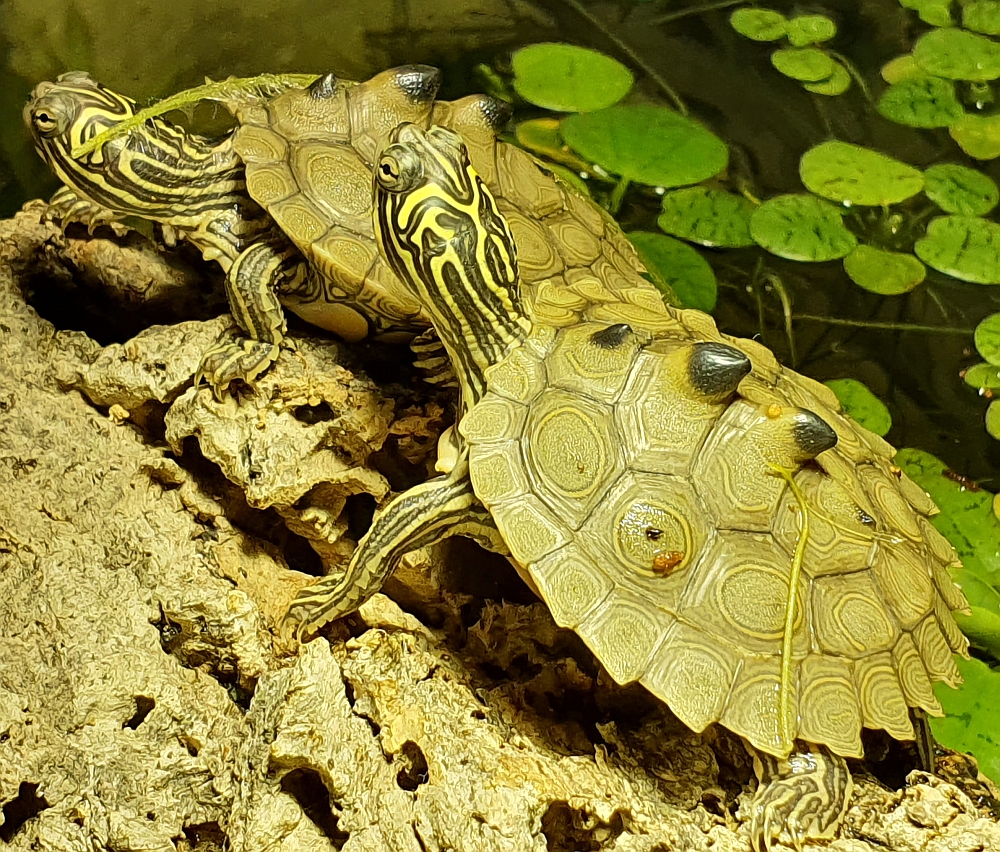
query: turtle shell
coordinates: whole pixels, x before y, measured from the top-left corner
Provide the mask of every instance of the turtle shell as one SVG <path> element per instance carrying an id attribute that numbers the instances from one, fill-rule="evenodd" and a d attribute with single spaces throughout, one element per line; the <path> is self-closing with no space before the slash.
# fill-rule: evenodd
<path id="1" fill-rule="evenodd" d="M 719 721 L 764 752 L 783 757 L 796 738 L 827 746 L 842 757 L 862 757 L 861 728 L 881 728 L 897 739 L 913 739 L 910 707 L 941 715 L 931 683 L 961 681 L 951 652 L 966 654 L 967 642 L 950 613 L 967 605 L 946 570 L 958 561 L 954 550 L 927 520 L 937 510 L 928 496 L 891 463 L 893 448 L 846 417 L 829 389 L 778 365 L 769 351 L 754 342 L 728 339 L 699 311 L 672 312 L 651 330 L 635 324 L 627 307 L 605 306 L 605 320 L 536 330 L 526 343 L 487 371 L 488 391 L 458 427 L 469 445 L 471 481 L 516 559 L 561 626 L 576 630 L 618 683 L 640 681 L 694 731 Z"/>
<path id="2" fill-rule="evenodd" d="M 246 164 L 247 188 L 320 274 L 282 301 L 306 320 L 355 341 L 368 333 L 367 321 L 351 308 L 356 306 L 381 333 L 429 326 L 429 319 L 381 257 L 374 238 L 372 215 L 372 169 L 384 139 L 398 124 L 409 121 L 425 129 L 436 123 L 461 133 L 468 146 L 473 165 L 492 190 L 516 240 L 524 297 L 538 319 L 555 326 L 573 324 L 589 307 L 629 297 L 638 309 L 663 314 L 662 297 L 639 273 L 644 269 L 629 241 L 608 215 L 542 168 L 525 152 L 496 138 L 508 115 L 500 103 L 485 96 L 472 96 L 453 102 L 435 102 L 441 72 L 427 66 L 402 66 L 357 85 L 326 74 L 306 89 L 291 89 L 273 98 L 229 104 L 241 124 L 233 135 L 234 148 Z"/>

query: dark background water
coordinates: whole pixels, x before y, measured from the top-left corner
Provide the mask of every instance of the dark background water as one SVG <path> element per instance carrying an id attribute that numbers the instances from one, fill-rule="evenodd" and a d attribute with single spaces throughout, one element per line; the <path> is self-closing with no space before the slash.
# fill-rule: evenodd
<path id="1" fill-rule="evenodd" d="M 0 215 L 10 215 L 28 198 L 48 195 L 56 185 L 33 151 L 21 121 L 21 109 L 33 84 L 67 70 L 84 69 L 109 86 L 144 101 L 213 79 L 266 72 L 334 72 L 356 80 L 396 64 L 421 61 L 444 68 L 446 98 L 482 89 L 475 65 L 488 62 L 502 69 L 512 49 L 537 41 L 564 41 L 600 49 L 631 67 L 638 79 L 633 98 L 667 103 L 667 86 L 676 91 L 692 112 L 733 147 L 730 178 L 760 198 L 801 190 L 797 160 L 811 145 L 832 138 L 870 146 L 922 168 L 937 162 L 968 162 L 1000 181 L 1000 165 L 968 161 L 944 131 L 918 131 L 881 119 L 858 84 L 836 99 L 813 96 L 771 68 L 769 46 L 750 42 L 733 32 L 727 20 L 736 3 L 682 5 L 665 0 L 606 2 L 571 0 L 292 0 L 282 3 L 253 0 L 177 0 L 123 4 L 109 0 L 0 0 Z M 895 425 L 888 438 L 898 446 L 918 446 L 940 455 L 951 468 L 1000 489 L 1000 443 L 986 435 L 981 419 L 987 403 L 961 381 L 958 371 L 976 361 L 971 332 L 980 319 L 1000 309 L 1000 289 L 961 283 L 931 272 L 922 287 L 902 297 L 877 297 L 848 281 L 839 263 L 805 265 L 785 262 L 756 251 L 706 252 L 720 279 L 720 303 L 714 314 L 726 332 L 761 337 L 786 362 L 819 379 L 850 376 L 862 379 L 889 405 Z M 849 59 L 876 96 L 885 86 L 877 72 L 886 61 L 907 51 L 926 26 L 894 0 L 841 1 L 807 5 L 768 4 L 786 13 L 821 12 L 835 19 L 839 32 L 827 46 Z M 626 228 L 655 229 L 656 195 L 638 188 L 630 194 L 620 216 Z M 775 281 L 792 302 L 792 341 L 787 335 Z M 872 323 L 934 327 L 934 331 L 863 327 Z M 835 324 L 800 317 L 832 318 Z"/>

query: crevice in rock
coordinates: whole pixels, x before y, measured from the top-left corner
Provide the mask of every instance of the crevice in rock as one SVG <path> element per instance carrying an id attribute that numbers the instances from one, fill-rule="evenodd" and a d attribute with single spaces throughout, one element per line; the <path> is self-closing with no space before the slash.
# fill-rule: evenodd
<path id="1" fill-rule="evenodd" d="M 373 737 L 378 738 L 381 731 L 381 726 L 369 716 L 359 711 L 356 707 L 356 700 L 354 688 L 350 681 L 345 677 L 342 678 L 345 689 L 345 694 L 352 713 L 366 722 L 371 730 Z"/>
<path id="2" fill-rule="evenodd" d="M 151 697 L 136 695 L 134 699 L 136 709 L 132 717 L 123 724 L 123 728 L 137 729 L 145 720 L 151 711 L 155 708 L 156 704 L 155 700 Z"/>
<path id="3" fill-rule="evenodd" d="M 216 821 L 202 823 L 186 826 L 182 829 L 185 838 L 192 852 L 222 852 L 229 848 L 229 838 Z"/>
<path id="4" fill-rule="evenodd" d="M 289 772 L 281 779 L 281 790 L 294 798 L 308 818 L 329 838 L 334 849 L 339 850 L 343 849 L 350 837 L 349 833 L 339 829 L 339 816 L 334 809 L 340 810 L 339 806 L 331 800 L 330 794 L 316 771 L 306 768 L 299 768 Z"/>
<path id="5" fill-rule="evenodd" d="M 11 843 L 18 832 L 28 820 L 50 807 L 44 796 L 39 796 L 37 792 L 40 784 L 21 781 L 17 797 L 3 806 L 2 810 L 4 821 L 0 828 L 0 839 L 7 843 Z"/>
<path id="6" fill-rule="evenodd" d="M 577 808 L 573 808 L 564 800 L 551 802 L 542 818 L 542 832 L 546 839 L 548 852 L 596 852 L 614 847 L 614 841 L 626 830 L 625 820 L 627 815 L 616 810 L 609 822 L 605 822 Z"/>
<path id="7" fill-rule="evenodd" d="M 420 786 L 429 781 L 429 771 L 426 759 L 418 744 L 408 739 L 402 746 L 399 753 L 393 756 L 393 762 L 400 765 L 396 778 L 397 785 L 402 789 L 411 792 L 415 791 Z"/>

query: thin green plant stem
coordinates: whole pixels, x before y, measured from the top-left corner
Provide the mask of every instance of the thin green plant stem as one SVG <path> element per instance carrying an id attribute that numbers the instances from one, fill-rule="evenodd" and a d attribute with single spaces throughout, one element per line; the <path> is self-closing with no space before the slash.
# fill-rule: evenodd
<path id="1" fill-rule="evenodd" d="M 677 12 L 665 15 L 659 18 L 653 19 L 651 23 L 655 25 L 670 23 L 683 18 L 723 9 L 738 5 L 743 5 L 747 0 L 720 0 L 720 2 L 711 3 L 698 7 L 690 7 Z"/>
<path id="2" fill-rule="evenodd" d="M 864 96 L 869 103 L 874 103 L 869 86 L 852 62 L 848 58 L 837 52 L 826 48 L 826 52 L 842 64 L 861 90 Z"/>
<path id="3" fill-rule="evenodd" d="M 577 0 L 561 0 L 562 3 L 570 8 L 600 32 L 620 50 L 655 83 L 672 102 L 679 113 L 688 116 L 688 110 L 685 103 L 665 79 L 630 46 L 612 31 Z"/>
<path id="4" fill-rule="evenodd" d="M 616 216 L 620 210 L 625 195 L 631 182 L 628 178 L 621 177 L 615 185 L 610 194 L 608 202 L 608 211 L 612 216 Z"/>
<path id="5" fill-rule="evenodd" d="M 782 306 L 785 331 L 788 343 L 791 362 L 793 366 L 797 364 L 797 360 L 792 318 L 792 310 L 791 299 L 780 277 L 768 272 L 764 277 L 777 294 Z"/>
<path id="6" fill-rule="evenodd" d="M 803 314 L 792 314 L 792 321 L 807 321 L 865 329 L 945 334 L 959 336 L 970 336 L 974 333 L 974 329 L 943 326 L 934 326 L 906 323 L 883 322 L 864 320 L 858 320 Z"/>

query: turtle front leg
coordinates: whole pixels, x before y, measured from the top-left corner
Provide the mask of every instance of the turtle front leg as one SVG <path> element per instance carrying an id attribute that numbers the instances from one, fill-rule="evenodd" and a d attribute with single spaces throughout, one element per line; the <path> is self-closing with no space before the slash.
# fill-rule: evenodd
<path id="1" fill-rule="evenodd" d="M 781 759 L 753 750 L 754 767 L 760 783 L 751 803 L 751 841 L 753 848 L 768 851 L 777 843 L 789 845 L 800 851 L 806 842 L 834 839 L 846 813 L 853 790 L 853 783 L 845 760 L 822 746 L 799 743 L 806 747 Z"/>
<path id="2" fill-rule="evenodd" d="M 284 619 L 284 629 L 299 638 L 314 633 L 325 624 L 355 610 L 376 593 L 406 553 L 454 535 L 464 535 L 475 539 L 489 549 L 504 552 L 505 547 L 490 515 L 474 495 L 466 464 L 460 463 L 449 475 L 429 480 L 399 495 L 377 514 L 370 529 L 361 539 L 345 571 L 329 575 L 302 589 L 292 602 Z"/>
<path id="3" fill-rule="evenodd" d="M 196 386 L 206 379 L 218 400 L 233 380 L 241 380 L 250 384 L 276 361 L 287 330 L 286 319 L 277 293 L 307 274 L 305 261 L 290 249 L 264 242 L 252 245 L 238 256 L 228 271 L 226 278 L 226 291 L 232 316 L 246 336 L 230 340 L 222 340 L 205 352 L 195 378 Z"/>

